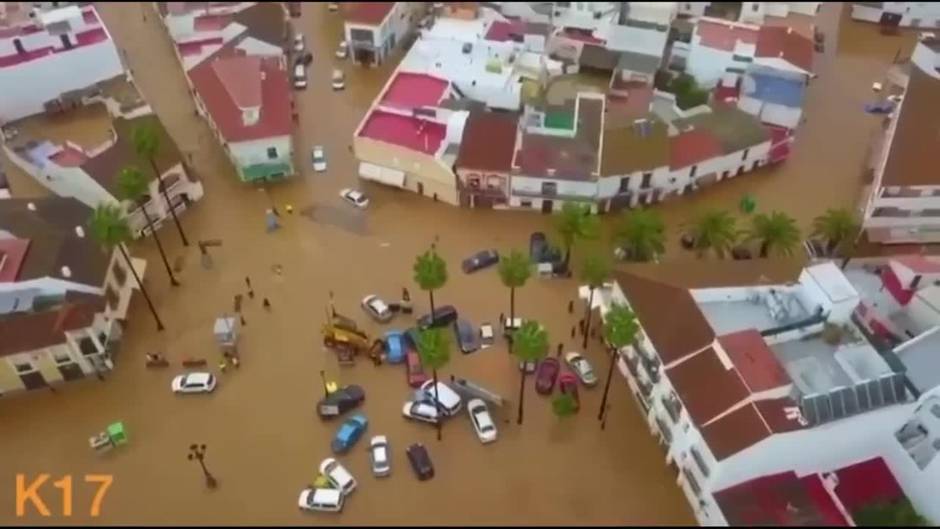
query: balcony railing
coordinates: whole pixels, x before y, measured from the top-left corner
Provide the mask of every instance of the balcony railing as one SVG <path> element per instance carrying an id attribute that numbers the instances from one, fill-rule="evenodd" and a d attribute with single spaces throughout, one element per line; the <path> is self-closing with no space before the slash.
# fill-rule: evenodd
<path id="1" fill-rule="evenodd" d="M 673 394 L 663 400 L 663 405 L 673 422 L 673 423 L 677 423 L 680 421 L 681 417 L 682 404 L 674 394 Z"/>
<path id="2" fill-rule="evenodd" d="M 594 202 L 597 198 L 596 192 L 589 195 L 583 195 L 559 192 L 550 194 L 543 193 L 541 190 L 537 191 L 514 189 L 510 192 L 515 196 L 523 197 L 540 198 L 552 200 L 560 200 Z"/>
<path id="3" fill-rule="evenodd" d="M 655 421 L 658 427 L 663 438 L 667 444 L 671 444 L 672 438 L 671 428 L 657 415 L 655 417 Z"/>
<path id="4" fill-rule="evenodd" d="M 700 453 L 695 447 L 690 447 L 690 453 L 697 466 L 704 477 L 709 477 L 710 471 L 704 460 L 703 456 Z"/>

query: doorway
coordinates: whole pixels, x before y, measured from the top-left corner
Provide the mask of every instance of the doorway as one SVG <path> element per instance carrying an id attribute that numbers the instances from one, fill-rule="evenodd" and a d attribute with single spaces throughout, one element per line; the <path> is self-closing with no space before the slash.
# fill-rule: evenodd
<path id="1" fill-rule="evenodd" d="M 75 363 L 67 363 L 65 364 L 60 364 L 58 368 L 63 377 L 65 381 L 71 381 L 80 379 L 84 377 L 84 373 L 79 366 Z"/>
<path id="2" fill-rule="evenodd" d="M 37 389 L 42 388 L 47 386 L 47 382 L 39 371 L 35 371 L 27 373 L 21 373 L 20 376 L 22 383 L 27 390 Z"/>
<path id="3" fill-rule="evenodd" d="M 419 182 L 416 184 L 417 192 L 420 195 L 424 195 L 424 188 L 423 183 Z"/>
<path id="4" fill-rule="evenodd" d="M 553 201 L 551 200 L 543 200 L 542 203 L 541 207 L 541 211 L 543 214 L 547 214 L 552 213 L 553 209 Z"/>

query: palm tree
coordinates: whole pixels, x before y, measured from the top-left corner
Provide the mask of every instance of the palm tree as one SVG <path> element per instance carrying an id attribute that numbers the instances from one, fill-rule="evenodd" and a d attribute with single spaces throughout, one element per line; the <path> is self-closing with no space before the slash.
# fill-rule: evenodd
<path id="1" fill-rule="evenodd" d="M 565 248 L 565 267 L 569 266 L 571 251 L 574 244 L 582 240 L 592 240 L 597 238 L 599 234 L 599 221 L 596 215 L 592 214 L 590 206 L 573 202 L 565 202 L 555 221 L 556 230 Z"/>
<path id="2" fill-rule="evenodd" d="M 628 260 L 644 262 L 652 260 L 665 251 L 665 224 L 660 214 L 656 210 L 642 209 L 624 211 L 616 228 L 615 237 L 625 250 Z"/>
<path id="3" fill-rule="evenodd" d="M 511 343 L 512 353 L 524 364 L 537 361 L 545 357 L 549 348 L 549 342 L 547 333 L 540 324 L 534 321 L 527 321 L 513 333 Z M 527 370 L 522 368 L 520 385 L 517 424 L 521 425 L 523 421 L 523 409 L 525 382 L 527 377 Z"/>
<path id="4" fill-rule="evenodd" d="M 831 255 L 837 250 L 844 255 L 848 253 L 850 245 L 858 234 L 860 227 L 852 213 L 848 210 L 843 208 L 837 209 L 832 208 L 814 219 L 812 236 L 821 238 L 826 241 L 826 247 L 827 255 Z"/>
<path id="5" fill-rule="evenodd" d="M 504 285 L 510 289 L 510 323 L 515 321 L 514 315 L 515 301 L 514 295 L 516 287 L 522 287 L 531 276 L 531 265 L 528 257 L 519 251 L 514 249 L 508 255 L 503 255 L 500 260 L 498 269 L 500 277 Z"/>
<path id="6" fill-rule="evenodd" d="M 179 285 L 169 264 L 160 240 L 153 225 L 152 219 L 145 205 L 145 197 L 149 200 L 147 193 L 149 185 L 141 171 L 135 167 L 126 167 L 119 173 L 117 181 L 119 198 L 139 207 L 143 214 L 152 237 L 156 243 L 158 249 L 170 279 L 171 285 L 175 287 Z"/>
<path id="7" fill-rule="evenodd" d="M 440 406 L 438 394 L 438 376 L 437 371 L 445 366 L 448 362 L 450 358 L 450 344 L 446 334 L 439 328 L 432 327 L 419 332 L 416 346 L 423 365 L 428 366 L 432 369 L 432 375 L 434 383 L 434 394 L 435 406 L 440 414 Z M 441 441 L 441 427 L 442 421 L 439 416 L 436 422 L 437 434 L 437 439 Z"/>
<path id="8" fill-rule="evenodd" d="M 584 260 L 581 272 L 581 278 L 588 286 L 590 290 L 589 299 L 586 310 L 584 334 L 582 347 L 586 349 L 593 311 L 593 300 L 596 289 L 602 286 L 609 276 L 611 271 L 610 262 L 599 254 L 594 253 L 586 256 Z"/>
<path id="9" fill-rule="evenodd" d="M 102 203 L 95 209 L 89 222 L 90 232 L 95 241 L 106 250 L 113 252 L 115 248 L 119 250 L 145 299 L 156 322 L 158 331 L 164 330 L 163 324 L 126 250 L 125 244 L 130 238 L 130 229 L 121 208 L 115 205 Z"/>
<path id="10" fill-rule="evenodd" d="M 606 316 L 604 324 L 604 334 L 605 340 L 610 349 L 611 357 L 600 408 L 598 415 L 598 420 L 602 420 L 606 405 L 615 362 L 621 348 L 634 343 L 639 329 L 635 314 L 625 305 L 615 302 L 610 308 Z"/>
<path id="11" fill-rule="evenodd" d="M 422 290 L 426 290 L 429 294 L 431 314 L 431 323 L 434 324 L 434 291 L 442 287 L 447 281 L 448 277 L 446 263 L 436 252 L 436 247 L 432 244 L 430 249 L 417 257 L 413 266 L 414 280 Z"/>
<path id="12" fill-rule="evenodd" d="M 176 226 L 184 246 L 189 246 L 189 242 L 182 228 L 177 216 L 175 209 L 170 201 L 169 195 L 156 162 L 156 157 L 160 149 L 160 137 L 153 126 L 148 124 L 135 127 L 132 132 L 132 139 L 136 153 L 139 157 L 148 161 L 157 179 L 159 189 L 163 196 Z"/>
<path id="13" fill-rule="evenodd" d="M 693 247 L 696 251 L 698 256 L 702 257 L 707 250 L 713 250 L 720 258 L 731 251 L 738 237 L 736 226 L 736 220 L 729 212 L 721 210 L 707 210 L 694 219 L 691 223 L 687 224 L 689 234 L 693 240 Z"/>
<path id="14" fill-rule="evenodd" d="M 795 248 L 799 246 L 801 238 L 800 232 L 796 225 L 796 220 L 782 212 L 774 211 L 769 214 L 761 213 L 754 216 L 752 220 L 752 227 L 748 234 L 748 239 L 758 241 L 760 245 L 760 257 L 767 257 L 772 253 L 784 256 L 790 256 Z"/>
<path id="15" fill-rule="evenodd" d="M 576 402 L 570 394 L 566 393 L 561 393 L 554 397 L 551 402 L 553 412 L 557 417 L 562 418 L 570 416 L 576 412 L 577 406 Z"/>

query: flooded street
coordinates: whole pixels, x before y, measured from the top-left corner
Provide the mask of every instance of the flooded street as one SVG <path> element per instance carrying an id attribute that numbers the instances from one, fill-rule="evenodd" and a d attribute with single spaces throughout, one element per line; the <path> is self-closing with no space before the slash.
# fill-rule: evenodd
<path id="1" fill-rule="evenodd" d="M 212 249 L 214 269 L 201 268 L 197 247 L 183 248 L 173 229 L 160 233 L 171 259 L 182 259 L 181 286 L 173 289 L 154 266 L 146 281 L 167 330 L 159 334 L 140 297 L 135 302 L 115 369 L 105 382 L 89 379 L 58 390 L 0 399 L 0 497 L 0 523 L 215 524 L 693 524 L 693 517 L 660 448 L 649 433 L 621 377 L 615 376 L 606 431 L 595 420 L 602 389 L 581 390 L 581 414 L 560 422 L 529 380 L 523 426 L 515 426 L 515 407 L 496 411 L 499 441 L 481 446 L 464 412 L 445 424 L 441 443 L 430 426 L 404 420 L 400 406 L 410 394 L 401 365 L 375 367 L 368 361 L 343 369 L 321 345 L 319 330 L 330 290 L 335 293 L 337 311 L 366 323 L 358 301 L 372 292 L 391 300 L 407 285 L 419 315 L 427 310 L 427 297 L 412 283 L 412 260 L 435 240 L 450 269 L 449 283 L 435 295 L 437 304 L 454 304 L 463 316 L 478 325 L 508 311 L 509 294 L 492 269 L 468 276 L 459 271 L 460 260 L 480 248 L 525 249 L 532 230 L 550 231 L 550 217 L 527 213 L 457 209 L 405 192 L 364 183 L 372 201 L 367 212 L 355 211 L 338 198 L 338 189 L 359 186 L 356 165 L 349 150 L 353 131 L 394 65 L 368 71 L 346 64 L 347 89 L 333 93 L 328 82 L 342 28 L 340 15 L 327 13 L 325 5 L 306 5 L 299 23 L 314 55 L 308 90 L 297 93 L 300 122 L 294 149 L 304 175 L 264 191 L 240 184 L 221 149 L 197 117 L 168 36 L 148 4 L 98 4 L 99 12 L 124 53 L 141 89 L 204 182 L 206 197 L 180 218 L 191 239 L 222 239 L 223 247 Z M 760 209 L 781 209 L 796 217 L 804 228 L 828 206 L 854 206 L 862 185 L 861 172 L 870 137 L 880 119 L 862 112 L 872 81 L 880 79 L 899 46 L 909 54 L 913 37 L 879 37 L 876 27 L 846 21 L 837 35 L 839 5 L 826 5 L 820 19 L 827 34 L 827 52 L 809 92 L 805 123 L 789 162 L 660 206 L 673 230 L 703 206 L 734 208 L 744 193 L 753 193 Z M 368 432 L 342 461 L 361 484 L 339 516 L 299 514 L 296 494 L 314 479 L 319 461 L 330 454 L 329 444 L 338 422 L 321 423 L 313 409 L 321 395 L 320 369 L 331 379 L 365 387 Z M 211 324 L 244 290 L 244 276 L 250 276 L 257 297 L 243 301 L 242 369 L 221 374 L 218 391 L 208 396 L 174 396 L 168 385 L 179 369 L 145 370 L 144 353 L 162 350 L 175 367 L 188 355 L 218 360 Z M 546 324 L 552 345 L 563 341 L 566 350 L 580 349 L 568 335 L 579 316 L 566 313 L 576 282 L 532 279 L 516 296 L 517 314 Z M 74 474 L 74 515 L 70 518 L 14 517 L 14 474 Z M 464 357 L 453 347 L 450 363 L 440 374 L 472 378 L 516 403 L 520 373 L 501 344 Z M 387 434 L 392 446 L 392 477 L 381 480 L 371 478 L 365 446 L 370 435 Z M 115 420 L 124 421 L 131 442 L 102 457 L 89 451 L 87 438 Z M 427 444 L 438 475 L 430 482 L 415 481 L 403 449 L 416 440 Z M 82 474 L 113 474 L 114 482 L 102 504 L 102 517 L 92 521 L 87 510 L 94 488 L 82 482 Z M 206 464 L 221 483 L 216 491 L 206 491 L 198 465 L 185 458 L 190 443 L 207 443 Z M 282 229 L 267 235 L 263 215 L 273 198 L 281 211 L 290 203 L 295 214 L 282 214 Z M 315 175 L 310 168 L 310 147 L 324 144 L 330 170 Z M 11 171 L 11 184 L 15 197 L 43 193 L 40 187 Z M 412 318 L 401 315 L 388 326 L 365 325 L 371 333 L 411 326 Z M 587 355 L 599 372 L 607 371 L 603 352 L 594 341 Z M 135 244 L 134 253 L 158 263 L 155 247 L 150 241 Z M 44 493 L 50 508 L 60 508 L 58 491 L 47 484 Z M 269 314 L 261 308 L 260 298 L 269 297 L 273 307 Z M 691 258 L 677 251 L 669 258 Z"/>

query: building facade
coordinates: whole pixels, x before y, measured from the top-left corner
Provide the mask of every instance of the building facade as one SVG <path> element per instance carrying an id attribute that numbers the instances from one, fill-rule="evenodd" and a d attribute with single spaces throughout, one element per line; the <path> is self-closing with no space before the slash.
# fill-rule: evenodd
<path id="1" fill-rule="evenodd" d="M 427 5 L 423 2 L 357 2 L 346 4 L 344 14 L 344 36 L 349 48 L 350 57 L 354 63 L 367 66 L 375 66 L 385 61 L 388 55 L 403 44 L 414 30 Z"/>

